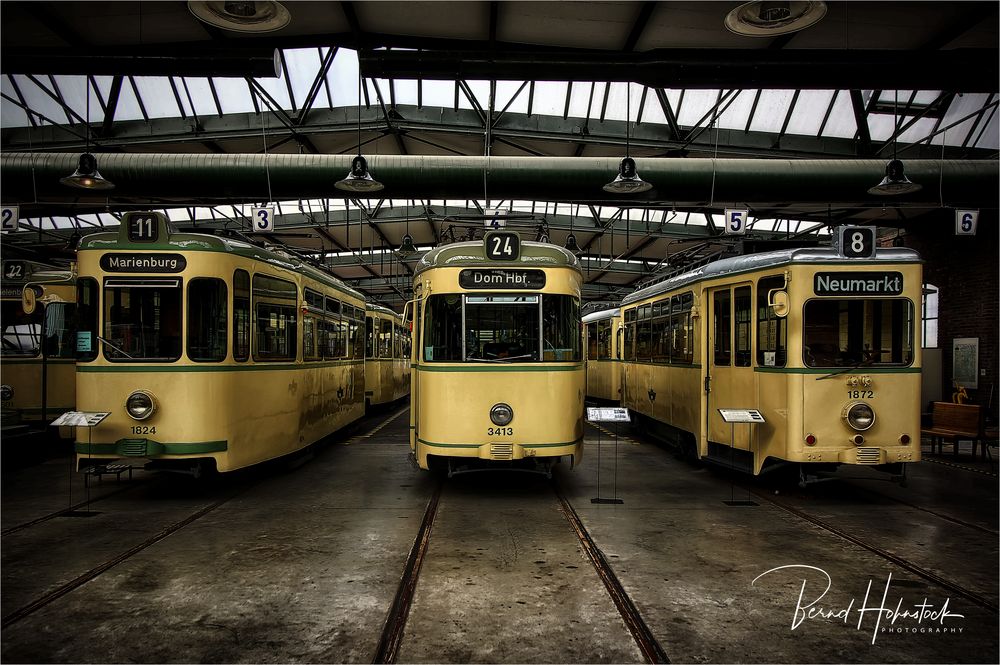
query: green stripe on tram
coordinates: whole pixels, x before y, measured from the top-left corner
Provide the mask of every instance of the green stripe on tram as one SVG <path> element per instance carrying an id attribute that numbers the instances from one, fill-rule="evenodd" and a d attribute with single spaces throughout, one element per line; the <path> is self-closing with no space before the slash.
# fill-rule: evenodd
<path id="1" fill-rule="evenodd" d="M 226 372 L 249 371 L 299 371 L 305 369 L 346 366 L 363 363 L 361 359 L 320 362 L 296 362 L 290 361 L 286 364 L 274 365 L 251 364 L 233 365 L 205 364 L 193 365 L 178 365 L 169 363 L 158 365 L 104 365 L 98 366 L 81 364 L 77 366 L 77 372 L 93 373 L 113 373 L 117 372 L 134 373 L 159 372 Z"/>
<path id="2" fill-rule="evenodd" d="M 182 443 L 163 443 L 147 439 L 122 439 L 114 443 L 95 443 L 75 442 L 75 453 L 82 455 L 94 454 L 103 455 L 116 455 L 128 457 L 142 457 L 158 455 L 176 455 L 199 454 L 223 452 L 229 448 L 227 440 L 217 441 Z"/>
<path id="3" fill-rule="evenodd" d="M 865 374 L 870 373 L 886 374 L 903 373 L 921 373 L 922 369 L 917 367 L 875 368 L 870 367 L 824 368 L 783 368 L 761 367 L 753 367 L 754 372 L 769 373 L 804 374 L 833 374 L 842 373 L 846 374 L 854 372 Z"/>
<path id="4" fill-rule="evenodd" d="M 3 358 L 0 362 L 4 365 L 41 365 L 43 362 L 42 358 L 36 357 L 16 359 L 17 358 Z M 70 359 L 60 358 L 47 358 L 43 363 L 50 365 L 74 364 L 77 362 L 75 358 Z"/>
<path id="5" fill-rule="evenodd" d="M 417 437 L 417 442 L 431 447 L 450 448 L 479 448 L 483 446 L 491 445 L 494 442 L 487 442 L 475 444 L 457 443 L 446 443 L 432 442 Z M 577 445 L 581 440 L 556 443 L 521 444 L 517 443 L 512 444 L 525 448 L 549 448 L 570 446 Z"/>
<path id="6" fill-rule="evenodd" d="M 583 371 L 583 363 L 575 363 L 571 365 L 541 365 L 525 366 L 487 365 L 463 366 L 438 366 L 423 364 L 415 364 L 410 366 L 414 369 L 429 372 L 552 372 Z"/>

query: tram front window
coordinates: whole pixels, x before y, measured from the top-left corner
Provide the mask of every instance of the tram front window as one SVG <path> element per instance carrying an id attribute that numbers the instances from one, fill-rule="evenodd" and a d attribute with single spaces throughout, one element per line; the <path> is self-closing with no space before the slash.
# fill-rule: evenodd
<path id="1" fill-rule="evenodd" d="M 32 314 L 26 314 L 23 309 L 20 300 L 11 300 L 2 302 L 2 356 L 26 356 L 33 357 L 38 355 L 40 342 L 43 315 L 43 308 L 39 305 Z"/>
<path id="2" fill-rule="evenodd" d="M 863 299 L 848 300 L 817 299 L 805 303 L 803 320 L 803 359 L 806 366 L 824 368 L 882 366 L 906 366 L 913 362 L 914 330 L 914 309 L 912 301 L 900 299 L 887 300 Z"/>
<path id="3" fill-rule="evenodd" d="M 424 343 L 424 360 L 430 362 L 508 363 L 515 362 L 557 362 L 580 361 L 582 357 L 582 342 L 580 328 L 579 300 L 571 296 L 553 294 L 467 295 L 453 294 L 431 295 L 425 308 Z"/>
<path id="4" fill-rule="evenodd" d="M 181 288 L 179 279 L 146 279 L 140 280 L 110 279 L 105 282 L 103 343 L 105 358 L 114 361 L 155 361 L 166 362 L 178 360 L 181 354 Z"/>

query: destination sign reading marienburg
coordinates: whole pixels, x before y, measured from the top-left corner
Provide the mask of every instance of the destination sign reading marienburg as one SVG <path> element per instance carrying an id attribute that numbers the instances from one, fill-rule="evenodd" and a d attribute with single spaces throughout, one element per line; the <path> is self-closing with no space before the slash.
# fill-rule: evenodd
<path id="1" fill-rule="evenodd" d="M 544 287 L 546 283 L 545 271 L 533 269 L 463 269 L 459 274 L 459 283 L 462 288 L 469 289 L 539 289 Z"/>
<path id="2" fill-rule="evenodd" d="M 186 267 L 186 260 L 183 255 L 172 253 L 109 253 L 101 256 L 100 263 L 101 269 L 107 272 L 126 273 L 175 273 L 182 272 Z"/>
<path id="3" fill-rule="evenodd" d="M 814 291 L 816 295 L 862 295 L 889 296 L 902 294 L 903 288 L 903 277 L 900 272 L 890 271 L 886 272 L 824 272 L 816 273 L 814 279 Z"/>

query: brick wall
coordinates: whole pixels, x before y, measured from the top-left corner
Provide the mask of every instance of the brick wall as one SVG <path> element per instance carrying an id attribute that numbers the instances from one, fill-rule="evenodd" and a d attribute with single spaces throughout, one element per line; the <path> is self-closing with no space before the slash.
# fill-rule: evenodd
<path id="1" fill-rule="evenodd" d="M 952 343 L 955 338 L 970 337 L 979 338 L 979 366 L 978 389 L 968 389 L 970 402 L 988 407 L 994 423 L 997 419 L 1000 386 L 998 382 L 998 356 L 1000 352 L 1000 240 L 997 210 L 981 211 L 975 236 L 955 236 L 954 210 L 943 209 L 932 218 L 923 218 L 905 230 L 904 245 L 919 251 L 924 259 L 924 281 L 940 288 L 939 307 L 938 344 L 942 349 L 942 394 L 946 400 L 952 393 Z"/>

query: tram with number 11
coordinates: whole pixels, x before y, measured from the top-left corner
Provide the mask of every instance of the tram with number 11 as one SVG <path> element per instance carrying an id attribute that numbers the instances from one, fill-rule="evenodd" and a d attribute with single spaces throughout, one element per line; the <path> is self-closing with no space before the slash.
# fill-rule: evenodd
<path id="1" fill-rule="evenodd" d="M 420 469 L 441 468 L 453 473 L 503 465 L 523 466 L 549 473 L 552 463 L 565 456 L 575 465 L 582 457 L 585 374 L 583 363 L 580 309 L 582 277 L 576 256 L 562 248 L 545 243 L 521 242 L 516 232 L 492 231 L 481 242 L 461 242 L 436 248 L 422 257 L 414 272 L 414 299 L 406 307 L 414 315 L 411 402 L 411 450 Z"/>

